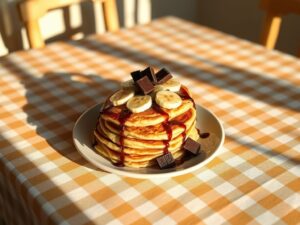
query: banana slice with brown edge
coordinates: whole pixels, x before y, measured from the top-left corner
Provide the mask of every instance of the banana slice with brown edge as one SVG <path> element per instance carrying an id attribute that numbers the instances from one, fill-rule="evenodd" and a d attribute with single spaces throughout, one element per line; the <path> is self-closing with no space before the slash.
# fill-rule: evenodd
<path id="1" fill-rule="evenodd" d="M 182 104 L 182 100 L 179 95 L 173 92 L 169 91 L 160 91 L 156 93 L 155 99 L 156 103 L 162 107 L 168 109 L 173 109 L 178 107 Z"/>
<path id="2" fill-rule="evenodd" d="M 135 96 L 128 101 L 126 105 L 129 110 L 134 113 L 139 113 L 145 111 L 151 107 L 152 105 L 152 100 L 151 96 L 147 95 L 143 95 L 145 96 Z"/>

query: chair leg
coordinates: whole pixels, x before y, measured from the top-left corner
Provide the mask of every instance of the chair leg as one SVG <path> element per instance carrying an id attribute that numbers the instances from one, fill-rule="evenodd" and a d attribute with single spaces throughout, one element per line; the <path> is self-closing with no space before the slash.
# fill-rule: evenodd
<path id="1" fill-rule="evenodd" d="M 282 19 L 281 16 L 273 14 L 274 13 L 267 13 L 266 17 L 264 21 L 263 28 L 261 43 L 267 48 L 269 49 L 273 49 L 275 46 L 278 36 Z"/>
<path id="2" fill-rule="evenodd" d="M 45 46 L 45 44 L 43 40 L 43 38 L 40 31 L 38 20 L 30 20 L 25 23 L 26 29 L 28 33 L 28 37 L 30 46 L 32 48 L 40 48 Z"/>
<path id="3" fill-rule="evenodd" d="M 104 19 L 105 21 L 106 29 L 109 31 L 115 31 L 119 29 L 119 24 L 117 8 L 116 4 L 116 0 L 107 0 L 103 2 Z"/>

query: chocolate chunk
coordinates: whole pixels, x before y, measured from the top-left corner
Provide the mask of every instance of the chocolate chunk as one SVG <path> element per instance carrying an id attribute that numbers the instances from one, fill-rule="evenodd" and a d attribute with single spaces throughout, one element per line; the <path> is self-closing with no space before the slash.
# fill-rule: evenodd
<path id="1" fill-rule="evenodd" d="M 157 83 L 157 80 L 155 75 L 154 70 L 152 67 L 148 67 L 140 73 L 144 76 L 148 76 L 148 77 L 153 83 Z"/>
<path id="2" fill-rule="evenodd" d="M 208 138 L 210 134 L 208 133 L 201 133 L 200 136 L 202 139 L 207 138 Z"/>
<path id="3" fill-rule="evenodd" d="M 144 76 L 143 73 L 142 75 L 140 70 L 138 70 L 131 73 L 132 78 L 135 82 Z"/>
<path id="4" fill-rule="evenodd" d="M 175 161 L 171 153 L 169 153 L 171 152 L 167 153 L 156 158 L 156 160 L 158 164 L 161 169 L 171 168 L 175 166 Z"/>
<path id="5" fill-rule="evenodd" d="M 143 77 L 136 81 L 136 83 L 143 94 L 146 95 L 150 93 L 154 90 L 154 87 L 152 83 L 148 77 L 146 76 Z"/>
<path id="6" fill-rule="evenodd" d="M 201 145 L 197 142 L 190 138 L 187 138 L 183 146 L 183 148 L 184 150 L 189 152 L 193 154 L 194 155 L 198 155 L 200 152 Z"/>
<path id="7" fill-rule="evenodd" d="M 164 68 L 162 69 L 155 74 L 157 81 L 156 83 L 160 84 L 164 83 L 170 79 L 172 78 L 172 76 L 169 71 Z"/>

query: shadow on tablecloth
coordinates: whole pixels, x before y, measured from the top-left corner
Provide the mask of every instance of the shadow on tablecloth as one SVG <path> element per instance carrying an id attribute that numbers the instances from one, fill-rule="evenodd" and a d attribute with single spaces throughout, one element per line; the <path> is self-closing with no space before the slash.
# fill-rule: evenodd
<path id="1" fill-rule="evenodd" d="M 95 169 L 97 169 L 82 158 L 75 149 L 72 137 L 72 130 L 76 121 L 81 114 L 91 106 L 98 103 L 104 102 L 106 98 L 110 95 L 112 91 L 118 87 L 118 83 L 113 80 L 106 80 L 99 75 L 62 72 L 47 72 L 40 78 L 31 78 L 22 82 L 26 89 L 27 104 L 23 108 L 24 112 L 28 115 L 27 122 L 36 127 L 36 132 L 45 139 L 50 146 L 62 155 L 79 164 Z"/>
<path id="2" fill-rule="evenodd" d="M 24 87 L 25 91 L 26 104 L 22 108 L 27 115 L 26 119 L 29 125 L 29 129 L 34 129 L 39 137 L 34 138 L 33 146 L 42 151 L 44 150 L 49 152 L 49 147 L 53 149 L 61 155 L 69 159 L 77 164 L 82 165 L 97 170 L 99 170 L 87 161 L 79 154 L 74 145 L 72 137 L 72 131 L 76 121 L 82 113 L 90 107 L 98 103 L 104 102 L 107 97 L 119 86 L 118 81 L 104 78 L 100 75 L 90 74 L 85 74 L 72 71 L 54 72 L 56 71 L 48 71 L 38 76 L 34 75 L 29 71 L 23 68 L 12 61 L 8 57 L 5 64 L 12 74 L 18 78 L 20 82 Z"/>

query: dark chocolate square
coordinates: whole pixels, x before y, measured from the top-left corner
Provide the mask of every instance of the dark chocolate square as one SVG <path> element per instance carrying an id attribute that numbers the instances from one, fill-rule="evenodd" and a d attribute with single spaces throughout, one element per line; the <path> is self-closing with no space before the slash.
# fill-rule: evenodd
<path id="1" fill-rule="evenodd" d="M 152 83 L 148 77 L 146 76 L 143 77 L 136 81 L 136 83 L 143 94 L 146 95 L 150 93 L 154 90 L 154 87 Z"/>
<path id="2" fill-rule="evenodd" d="M 163 169 L 174 167 L 176 165 L 175 162 L 175 161 L 171 153 L 169 153 L 171 152 L 167 153 L 156 158 L 156 160 L 160 168 Z"/>
<path id="3" fill-rule="evenodd" d="M 138 80 L 144 76 L 145 75 L 142 75 L 140 70 L 136 70 L 138 71 L 131 72 L 132 79 L 136 82 Z"/>
<path id="4" fill-rule="evenodd" d="M 164 83 L 170 79 L 172 78 L 172 76 L 169 71 L 164 68 L 162 69 L 155 74 L 157 81 L 158 84 L 160 84 Z"/>
<path id="5" fill-rule="evenodd" d="M 148 77 L 153 83 L 157 83 L 157 81 L 154 70 L 152 67 L 148 67 L 140 73 L 144 76 L 148 76 Z"/>
<path id="6" fill-rule="evenodd" d="M 184 150 L 189 152 L 193 154 L 194 155 L 198 155 L 200 152 L 201 147 L 200 143 L 197 142 L 190 138 L 187 138 L 183 146 L 183 148 Z"/>

